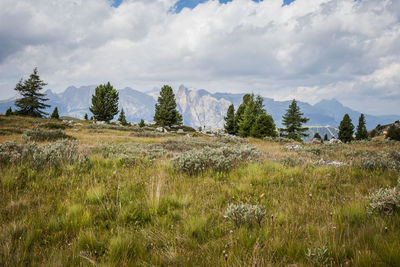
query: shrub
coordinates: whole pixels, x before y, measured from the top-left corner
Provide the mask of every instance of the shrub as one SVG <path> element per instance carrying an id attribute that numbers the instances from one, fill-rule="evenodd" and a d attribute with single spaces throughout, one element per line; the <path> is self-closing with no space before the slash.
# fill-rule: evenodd
<path id="1" fill-rule="evenodd" d="M 208 169 L 212 169 L 215 171 L 227 171 L 243 162 L 248 161 L 252 162 L 257 161 L 261 158 L 261 152 L 254 147 L 246 145 L 241 146 L 226 146 L 218 148 L 213 148 L 207 147 L 201 150 L 191 151 L 175 156 L 172 160 L 172 165 L 174 170 L 187 173 L 191 175 L 203 172 Z"/>
<path id="2" fill-rule="evenodd" d="M 91 163 L 88 157 L 81 151 L 79 151 L 78 142 L 66 140 L 48 144 L 47 144 L 39 148 L 35 143 L 25 144 L 19 144 L 14 141 L 5 143 L 0 145 L 0 162 L 2 165 L 28 163 L 36 170 L 48 167 L 58 167 L 63 163 L 67 163 L 72 164 L 79 161 L 80 165 L 90 167 Z"/>
<path id="3" fill-rule="evenodd" d="M 396 212 L 400 212 L 400 188 L 399 183 L 396 187 L 392 188 L 388 188 L 382 189 L 382 188 L 371 194 L 370 194 L 369 198 L 370 202 L 369 207 L 370 205 L 370 212 L 374 212 L 381 213 L 386 215 L 390 215 Z M 400 183 L 400 178 L 399 181 Z"/>
<path id="4" fill-rule="evenodd" d="M 360 167 L 367 170 L 371 171 L 376 170 L 385 170 L 388 168 L 388 164 L 387 163 L 383 158 L 379 157 L 368 157 L 366 158 L 362 158 L 360 161 Z"/>
<path id="5" fill-rule="evenodd" d="M 39 125 L 40 128 L 55 129 L 59 129 L 63 130 L 69 127 L 72 127 L 65 123 L 64 123 L 46 122 L 48 123 L 43 123 Z"/>
<path id="6" fill-rule="evenodd" d="M 303 159 L 299 158 L 294 158 L 287 156 L 280 160 L 281 164 L 283 164 L 285 166 L 291 167 L 300 166 L 304 164 L 305 163 Z"/>
<path id="7" fill-rule="evenodd" d="M 263 139 L 270 142 L 282 143 L 280 144 L 289 143 L 296 142 L 296 140 L 288 138 L 277 136 L 279 137 L 270 137 L 268 136 Z"/>
<path id="8" fill-rule="evenodd" d="M 230 220 L 234 223 L 236 227 L 239 227 L 244 224 L 249 224 L 256 223 L 260 226 L 262 221 L 265 216 L 266 216 L 267 212 L 265 208 L 257 205 L 245 204 L 241 203 L 243 204 L 230 204 L 227 208 L 224 217 L 229 219 Z"/>
<path id="9" fill-rule="evenodd" d="M 22 138 L 25 142 L 32 141 L 52 141 L 60 139 L 74 139 L 74 138 L 68 135 L 67 135 L 61 130 L 42 131 L 42 130 L 35 129 L 33 130 L 28 130 L 23 133 Z"/>
<path id="10" fill-rule="evenodd" d="M 323 266 L 328 263 L 329 258 L 328 257 L 328 250 L 326 246 L 322 246 L 324 247 L 311 248 L 307 248 L 306 255 L 306 256 L 312 263 Z"/>

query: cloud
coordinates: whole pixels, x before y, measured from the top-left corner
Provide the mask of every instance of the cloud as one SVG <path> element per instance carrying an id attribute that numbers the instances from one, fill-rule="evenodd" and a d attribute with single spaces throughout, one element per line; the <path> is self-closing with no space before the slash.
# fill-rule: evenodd
<path id="1" fill-rule="evenodd" d="M 28 75 L 36 65 L 49 88 L 60 91 L 71 85 L 97 84 L 109 81 L 119 88 L 130 86 L 136 89 L 145 90 L 168 83 L 176 87 L 180 84 L 216 91 L 237 92 L 250 91 L 278 99 L 295 98 L 313 103 L 324 98 L 336 98 L 347 104 L 364 112 L 400 114 L 399 76 L 400 56 L 400 4 L 393 0 L 297 0 L 288 5 L 283 5 L 281 0 L 255 2 L 251 0 L 236 0 L 222 4 L 218 1 L 208 1 L 190 9 L 183 9 L 178 13 L 170 12 L 177 0 L 125 0 L 117 8 L 112 6 L 108 0 L 36 1 L 22 0 L 18 1 L 4 0 L 0 2 L 0 66 L 1 94 L 4 98 L 12 95 L 15 84 L 24 75 Z"/>

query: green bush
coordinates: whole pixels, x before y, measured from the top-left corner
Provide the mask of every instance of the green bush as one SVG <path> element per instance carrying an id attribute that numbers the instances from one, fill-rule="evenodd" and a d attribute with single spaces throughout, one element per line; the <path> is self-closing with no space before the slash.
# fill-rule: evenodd
<path id="1" fill-rule="evenodd" d="M 241 146 L 226 146 L 218 148 L 213 148 L 207 147 L 201 150 L 196 150 L 177 155 L 171 161 L 174 170 L 184 172 L 192 175 L 203 172 L 208 169 L 211 169 L 215 171 L 227 171 L 241 163 L 248 161 L 252 162 L 260 160 L 261 156 L 261 152 L 254 147 L 247 145 Z"/>
<path id="2" fill-rule="evenodd" d="M 392 188 L 386 188 L 382 189 L 382 188 L 371 194 L 370 194 L 369 198 L 370 202 L 370 211 L 373 212 L 389 215 L 400 211 L 400 188 L 399 183 L 396 187 Z M 400 183 L 400 178 L 399 181 Z"/>

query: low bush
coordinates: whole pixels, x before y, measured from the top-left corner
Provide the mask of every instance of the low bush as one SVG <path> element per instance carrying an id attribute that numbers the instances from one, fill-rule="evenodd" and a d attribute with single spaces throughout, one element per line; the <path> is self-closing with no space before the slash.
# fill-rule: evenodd
<path id="1" fill-rule="evenodd" d="M 281 164 L 285 165 L 283 166 L 291 167 L 300 166 L 304 164 L 306 162 L 303 159 L 299 158 L 295 158 L 288 156 L 286 156 L 280 160 Z"/>
<path id="2" fill-rule="evenodd" d="M 67 128 L 70 128 L 71 126 L 65 123 L 49 122 L 45 123 L 43 123 L 39 125 L 40 128 L 53 129 L 59 129 L 63 130 Z"/>
<path id="3" fill-rule="evenodd" d="M 400 186 L 398 183 L 397 186 L 393 188 L 388 188 L 380 189 L 373 193 L 368 197 L 370 201 L 369 207 L 371 212 L 382 213 L 380 214 L 390 215 L 396 212 L 400 212 Z M 400 183 L 400 178 L 399 181 Z"/>
<path id="4" fill-rule="evenodd" d="M 174 170 L 187 173 L 191 175 L 200 173 L 208 169 L 211 169 L 215 171 L 227 171 L 243 162 L 253 162 L 261 159 L 261 152 L 254 147 L 246 145 L 241 146 L 226 146 L 218 148 L 213 148 L 207 147 L 203 149 L 199 150 L 190 151 L 183 154 L 176 155 L 171 161 Z"/>
<path id="5" fill-rule="evenodd" d="M 256 223 L 261 226 L 261 223 L 267 213 L 266 209 L 257 205 L 245 204 L 241 203 L 243 204 L 230 204 L 227 208 L 224 217 L 230 220 L 234 223 L 236 227 L 240 227 L 241 225 L 248 224 Z"/>
<path id="6" fill-rule="evenodd" d="M 281 144 L 297 142 L 296 140 L 288 138 L 282 137 L 270 137 L 268 136 L 263 139 L 270 142 L 282 143 Z"/>
<path id="7" fill-rule="evenodd" d="M 58 130 L 44 131 L 37 129 L 33 129 L 35 130 L 28 130 L 23 133 L 22 138 L 25 142 L 34 141 L 54 141 L 60 139 L 74 139 L 73 137 L 66 134 L 61 130 Z"/>
<path id="8" fill-rule="evenodd" d="M 68 164 L 72 164 L 81 160 L 83 165 L 87 166 L 91 164 L 86 154 L 79 150 L 78 142 L 74 141 L 65 140 L 47 144 L 41 147 L 34 143 L 24 144 L 19 144 L 14 141 L 5 143 L 0 145 L 0 162 L 2 165 L 27 163 L 37 170 L 49 167 L 58 167 L 65 163 Z"/>

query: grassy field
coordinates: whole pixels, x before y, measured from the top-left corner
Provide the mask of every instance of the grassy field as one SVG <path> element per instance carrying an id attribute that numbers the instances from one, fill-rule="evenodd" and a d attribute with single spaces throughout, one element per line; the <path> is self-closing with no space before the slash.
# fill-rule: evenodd
<path id="1" fill-rule="evenodd" d="M 351 144 L 319 145 L 302 144 L 300 148 L 292 150 L 284 149 L 287 144 L 272 141 L 231 139 L 204 136 L 164 135 L 147 134 L 136 128 L 128 129 L 93 126 L 88 122 L 78 121 L 70 125 L 44 119 L 0 116 L 0 143 L 16 140 L 9 150 L 0 152 L 0 266 L 269 266 L 400 266 L 400 216 L 397 208 L 392 212 L 372 212 L 368 196 L 380 188 L 395 187 L 399 178 L 400 144 L 381 140 Z M 70 137 L 70 143 L 77 145 L 60 156 L 52 149 L 55 141 L 39 141 L 36 154 L 29 154 L 28 144 L 36 137 L 27 137 L 27 131 L 35 128 L 45 132 L 58 127 Z M 190 174 L 184 171 L 174 158 L 181 156 L 184 161 L 187 152 L 198 158 L 198 152 L 216 153 L 223 150 L 234 155 L 231 162 L 219 163 L 224 159 L 211 157 L 192 159 L 183 164 L 190 164 L 207 160 L 207 167 Z M 232 204 L 248 204 L 267 212 L 259 223 L 243 217 L 241 223 L 235 224 L 226 210 Z M 256 147 L 252 156 L 242 156 L 250 146 Z M 337 160 L 339 165 L 328 165 Z"/>

